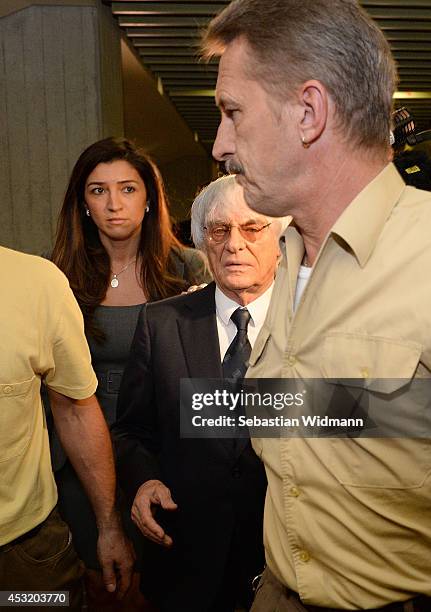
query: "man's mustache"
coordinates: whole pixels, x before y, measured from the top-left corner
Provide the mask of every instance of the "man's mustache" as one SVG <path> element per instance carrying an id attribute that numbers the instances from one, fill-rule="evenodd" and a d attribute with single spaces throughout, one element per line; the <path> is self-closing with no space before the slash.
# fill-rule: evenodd
<path id="1" fill-rule="evenodd" d="M 228 174 L 244 174 L 244 172 L 243 168 L 240 163 L 233 158 L 229 158 L 225 163 L 225 168 Z"/>

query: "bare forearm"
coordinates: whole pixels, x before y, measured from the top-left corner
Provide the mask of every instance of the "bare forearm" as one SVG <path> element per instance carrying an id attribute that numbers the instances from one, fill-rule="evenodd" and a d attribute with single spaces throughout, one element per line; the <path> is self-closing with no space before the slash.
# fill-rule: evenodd
<path id="1" fill-rule="evenodd" d="M 50 399 L 56 428 L 63 446 L 73 466 L 85 489 L 94 509 L 99 530 L 114 526 L 117 520 L 115 509 L 115 473 L 113 456 L 109 432 L 104 418 L 95 395 L 85 400 L 73 400 L 50 390 Z"/>

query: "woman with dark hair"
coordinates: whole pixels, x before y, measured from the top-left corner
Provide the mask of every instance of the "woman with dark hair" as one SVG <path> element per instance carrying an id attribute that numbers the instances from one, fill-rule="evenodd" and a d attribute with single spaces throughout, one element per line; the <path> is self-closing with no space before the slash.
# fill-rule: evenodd
<path id="1" fill-rule="evenodd" d="M 82 311 L 94 369 L 98 378 L 97 395 L 109 426 L 115 421 L 117 395 L 142 303 L 175 295 L 193 285 L 208 281 L 209 275 L 203 255 L 198 251 L 183 246 L 174 236 L 170 221 L 167 200 L 161 176 L 155 164 L 124 138 L 107 138 L 91 145 L 80 156 L 73 170 L 59 218 L 52 260 L 66 275 Z M 59 493 L 59 509 L 72 531 L 76 550 L 87 567 L 86 581 L 90 608 L 108 609 L 119 609 L 120 603 L 113 603 L 112 596 L 104 591 L 96 555 L 97 530 L 93 513 L 86 496 L 69 462 L 55 454 L 56 442 L 54 435 L 54 452 L 53 461 Z M 123 609 L 133 610 L 131 601 L 123 604 Z M 128 528 L 133 534 L 133 525 L 129 522 Z"/>

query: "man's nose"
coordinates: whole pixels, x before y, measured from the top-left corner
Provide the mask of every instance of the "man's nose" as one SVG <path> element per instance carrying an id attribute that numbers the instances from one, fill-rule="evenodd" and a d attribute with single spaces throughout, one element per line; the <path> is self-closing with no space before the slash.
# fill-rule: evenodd
<path id="1" fill-rule="evenodd" d="M 235 154 L 235 134 L 233 125 L 223 117 L 222 117 L 217 133 L 212 152 L 214 158 L 218 161 L 225 161 Z"/>
<path id="2" fill-rule="evenodd" d="M 225 244 L 225 248 L 231 252 L 236 252 L 242 250 L 246 247 L 246 242 L 237 226 L 231 226 L 229 236 Z"/>

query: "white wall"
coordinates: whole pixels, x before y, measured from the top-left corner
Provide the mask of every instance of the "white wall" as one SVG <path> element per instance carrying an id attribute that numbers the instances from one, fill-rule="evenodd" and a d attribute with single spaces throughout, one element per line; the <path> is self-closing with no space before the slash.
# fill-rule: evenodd
<path id="1" fill-rule="evenodd" d="M 0 183 L 1 205 L 0 244 L 28 252 L 41 253 L 50 247 L 58 213 L 71 169 L 81 151 L 91 143 L 104 136 L 123 132 L 120 33 L 108 9 L 95 0 L 91 6 L 44 6 L 38 5 L 28 7 L 0 18 Z"/>

